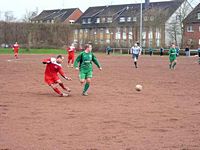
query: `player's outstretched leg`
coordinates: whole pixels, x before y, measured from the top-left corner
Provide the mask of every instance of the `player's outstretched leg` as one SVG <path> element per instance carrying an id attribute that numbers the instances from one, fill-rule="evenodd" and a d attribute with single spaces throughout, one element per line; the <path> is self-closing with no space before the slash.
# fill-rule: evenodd
<path id="1" fill-rule="evenodd" d="M 53 90 L 58 94 L 60 95 L 58 96 L 65 97 L 69 96 L 69 94 L 63 93 L 57 88 L 57 84 L 52 84 L 50 85 Z"/>

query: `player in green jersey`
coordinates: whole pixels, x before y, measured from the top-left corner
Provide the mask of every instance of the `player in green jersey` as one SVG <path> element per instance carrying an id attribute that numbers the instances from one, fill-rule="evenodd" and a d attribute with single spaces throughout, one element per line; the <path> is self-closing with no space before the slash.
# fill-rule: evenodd
<path id="1" fill-rule="evenodd" d="M 176 63 L 177 65 L 177 59 L 176 61 L 177 55 L 175 45 L 176 44 L 172 44 L 172 45 L 168 53 L 169 53 L 169 61 L 170 59 L 169 69 L 175 69 Z"/>
<path id="2" fill-rule="evenodd" d="M 85 45 L 85 50 L 78 55 L 74 63 L 74 68 L 77 70 L 79 70 L 79 76 L 81 85 L 83 85 L 85 83 L 82 94 L 83 96 L 87 96 L 88 95 L 87 90 L 88 90 L 90 85 L 93 72 L 92 62 L 94 62 L 101 71 L 102 69 L 97 59 L 92 52 L 92 45 L 88 44 Z"/>

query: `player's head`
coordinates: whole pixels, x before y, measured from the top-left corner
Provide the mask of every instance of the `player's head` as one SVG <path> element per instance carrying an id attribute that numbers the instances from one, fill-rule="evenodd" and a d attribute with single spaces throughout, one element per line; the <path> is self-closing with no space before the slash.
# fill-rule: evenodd
<path id="1" fill-rule="evenodd" d="M 135 43 L 134 46 L 137 47 L 138 45 L 139 44 Z"/>
<path id="2" fill-rule="evenodd" d="M 175 48 L 175 44 L 173 42 L 171 45 L 172 48 Z"/>
<path id="3" fill-rule="evenodd" d="M 85 46 L 85 50 L 91 52 L 92 50 L 92 45 L 90 44 L 86 44 Z"/>
<path id="4" fill-rule="evenodd" d="M 59 65 L 60 64 L 63 62 L 64 58 L 62 55 L 58 55 L 56 59 L 56 61 Z"/>

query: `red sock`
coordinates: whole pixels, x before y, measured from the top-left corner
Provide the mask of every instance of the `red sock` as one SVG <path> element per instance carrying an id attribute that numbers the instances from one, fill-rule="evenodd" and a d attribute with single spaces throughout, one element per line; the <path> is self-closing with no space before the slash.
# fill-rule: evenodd
<path id="1" fill-rule="evenodd" d="M 62 94 L 60 90 L 57 88 L 53 88 L 54 91 L 60 95 Z"/>
<path id="2" fill-rule="evenodd" d="M 63 89 L 67 89 L 66 88 L 63 83 L 59 83 L 59 84 Z"/>

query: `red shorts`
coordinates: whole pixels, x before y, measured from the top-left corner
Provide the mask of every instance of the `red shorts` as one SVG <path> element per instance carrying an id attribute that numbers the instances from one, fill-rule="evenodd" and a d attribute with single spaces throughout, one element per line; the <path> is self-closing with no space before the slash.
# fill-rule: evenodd
<path id="1" fill-rule="evenodd" d="M 59 80 L 61 79 L 58 77 L 51 77 L 45 76 L 45 82 L 49 85 L 56 83 L 57 83 L 58 79 Z"/>

